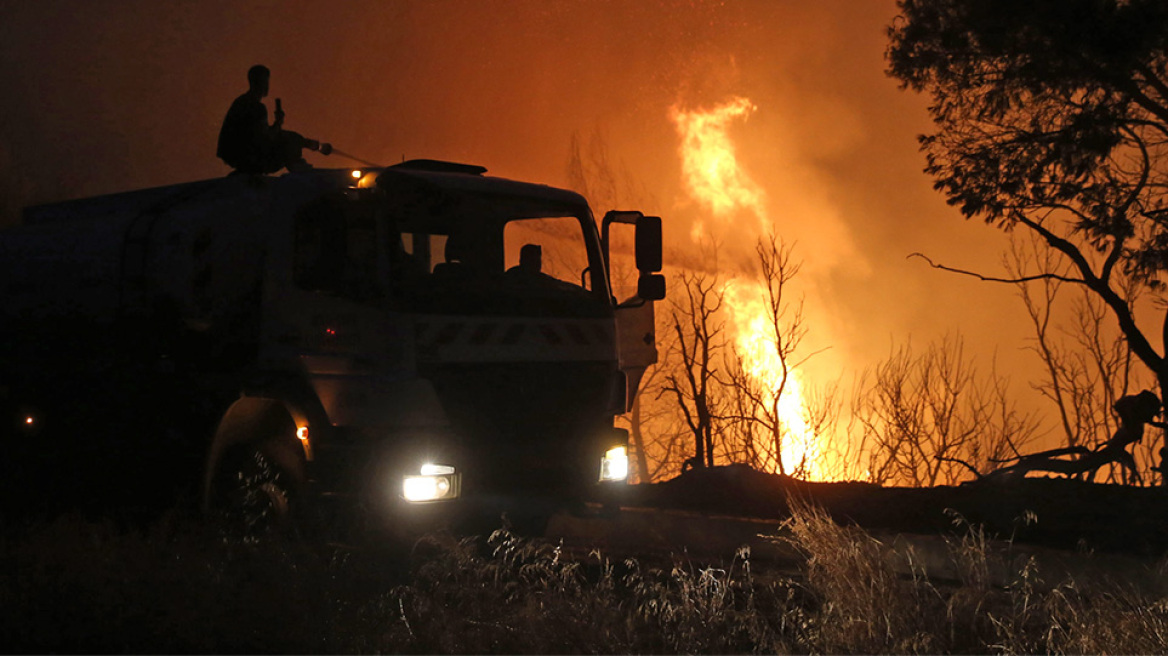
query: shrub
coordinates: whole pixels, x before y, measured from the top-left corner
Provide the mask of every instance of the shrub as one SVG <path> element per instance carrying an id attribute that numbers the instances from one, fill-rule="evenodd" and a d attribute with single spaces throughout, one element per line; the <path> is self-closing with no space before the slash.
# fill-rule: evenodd
<path id="1" fill-rule="evenodd" d="M 9 651 L 125 652 L 532 653 L 1082 653 L 1091 652 L 1154 653 L 1168 651 L 1168 598 L 1112 583 L 1038 580 L 1033 559 L 1009 559 L 975 527 L 960 524 L 963 534 L 949 540 L 948 560 L 953 580 L 930 580 L 910 549 L 895 549 L 856 527 L 840 526 L 820 510 L 801 506 L 786 524 L 781 538 L 801 550 L 804 561 L 796 572 L 751 560 L 750 549 L 742 548 L 725 562 L 696 561 L 682 555 L 611 560 L 598 551 L 576 552 L 545 540 L 526 540 L 502 530 L 485 539 L 430 536 L 416 544 L 406 563 L 383 551 L 342 549 L 281 539 L 246 542 L 227 538 L 205 524 L 169 519 L 143 531 L 68 516 L 10 534 L 0 545 L 1 634 Z"/>

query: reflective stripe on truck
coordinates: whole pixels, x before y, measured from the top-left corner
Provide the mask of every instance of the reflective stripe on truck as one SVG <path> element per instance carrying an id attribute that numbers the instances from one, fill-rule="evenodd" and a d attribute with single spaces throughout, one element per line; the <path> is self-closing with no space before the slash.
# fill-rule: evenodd
<path id="1" fill-rule="evenodd" d="M 484 318 L 430 316 L 419 318 L 415 323 L 415 340 L 419 360 L 444 362 L 511 362 L 540 361 L 544 362 L 615 361 L 615 327 L 612 319 L 561 319 L 488 317 Z"/>

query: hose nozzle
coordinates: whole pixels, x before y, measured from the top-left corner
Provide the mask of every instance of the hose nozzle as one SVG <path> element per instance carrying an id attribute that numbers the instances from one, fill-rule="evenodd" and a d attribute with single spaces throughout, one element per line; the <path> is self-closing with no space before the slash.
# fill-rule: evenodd
<path id="1" fill-rule="evenodd" d="M 327 143 L 323 143 L 314 139 L 304 139 L 304 147 L 311 151 L 315 151 L 327 156 L 333 152 L 333 148 L 331 144 Z"/>

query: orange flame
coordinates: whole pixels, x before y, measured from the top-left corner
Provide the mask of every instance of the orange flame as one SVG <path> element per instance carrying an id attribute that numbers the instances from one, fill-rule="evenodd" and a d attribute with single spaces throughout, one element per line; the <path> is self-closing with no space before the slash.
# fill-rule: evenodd
<path id="1" fill-rule="evenodd" d="M 707 206 L 714 216 L 725 221 L 733 217 L 736 211 L 744 210 L 758 217 L 760 228 L 766 228 L 765 193 L 739 166 L 735 147 L 728 133 L 729 124 L 735 119 L 748 117 L 757 107 L 747 98 L 737 97 L 710 110 L 682 110 L 675 105 L 670 112 L 682 140 L 680 148 L 683 178 L 689 194 L 700 203 Z M 702 221 L 695 221 L 692 237 L 697 239 L 705 235 Z"/>
<path id="2" fill-rule="evenodd" d="M 782 388 L 782 394 L 777 400 L 777 414 L 784 433 L 780 452 L 786 473 L 798 471 L 812 479 L 822 478 L 820 463 L 821 450 L 819 441 L 807 419 L 804 400 L 802 371 L 788 367 L 784 378 L 784 368 L 775 348 L 775 334 L 764 299 L 765 292 L 756 281 L 733 278 L 726 288 L 725 302 L 730 314 L 737 348 L 747 373 L 763 391 L 763 402 L 768 405 L 776 401 L 775 394 Z M 777 463 L 771 463 L 771 467 L 777 468 Z"/>
<path id="3" fill-rule="evenodd" d="M 756 230 L 742 230 L 744 221 L 734 221 L 735 241 L 745 237 L 758 238 L 773 229 L 766 212 L 766 193 L 739 164 L 736 147 L 727 131 L 734 120 L 747 118 L 757 108 L 748 98 L 736 97 L 709 110 L 683 110 L 676 106 L 670 112 L 681 140 L 680 151 L 684 184 L 690 197 L 708 210 L 724 229 L 741 215 L 754 215 Z M 726 286 L 725 303 L 737 348 L 747 372 L 758 385 L 772 395 L 764 401 L 770 404 L 781 385 L 783 391 L 777 403 L 779 419 L 785 434 L 780 451 L 785 468 L 799 467 L 811 477 L 818 478 L 819 442 L 805 418 L 801 375 L 797 370 L 788 370 L 785 381 L 782 364 L 774 347 L 775 338 L 764 299 L 765 289 L 755 280 L 733 276 Z M 696 241 L 707 236 L 707 227 L 700 221 L 695 221 L 691 236 Z"/>

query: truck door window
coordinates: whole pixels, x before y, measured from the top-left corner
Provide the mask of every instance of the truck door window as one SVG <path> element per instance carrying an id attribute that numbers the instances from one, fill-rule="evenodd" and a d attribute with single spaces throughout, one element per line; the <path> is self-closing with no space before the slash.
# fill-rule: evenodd
<path id="1" fill-rule="evenodd" d="M 413 265 L 427 273 L 432 272 L 435 265 L 445 261 L 444 257 L 446 236 L 420 233 L 400 232 L 401 248 L 404 254 L 409 257 Z"/>
<path id="2" fill-rule="evenodd" d="M 614 297 L 619 301 L 623 301 L 632 297 L 637 293 L 638 271 L 635 265 L 635 248 L 634 229 L 630 226 L 615 225 L 609 234 L 610 242 L 609 250 L 610 256 L 608 274 Z"/>
<path id="3" fill-rule="evenodd" d="M 379 296 L 381 287 L 378 282 L 378 243 L 375 218 L 368 208 L 343 196 L 329 196 L 307 206 L 298 214 L 295 225 L 293 276 L 295 284 L 304 289 L 357 300 L 367 300 Z"/>
<path id="4" fill-rule="evenodd" d="M 611 310 L 599 249 L 594 236 L 584 232 L 590 218 L 567 216 L 536 218 L 507 216 L 488 207 L 483 211 L 433 217 L 407 217 L 398 219 L 390 230 L 396 250 L 389 253 L 393 298 L 409 308 L 427 312 L 466 314 L 498 314 L 520 316 L 600 316 Z M 408 262 L 411 266 L 398 266 L 396 262 Z"/>

